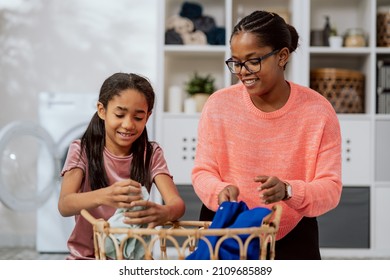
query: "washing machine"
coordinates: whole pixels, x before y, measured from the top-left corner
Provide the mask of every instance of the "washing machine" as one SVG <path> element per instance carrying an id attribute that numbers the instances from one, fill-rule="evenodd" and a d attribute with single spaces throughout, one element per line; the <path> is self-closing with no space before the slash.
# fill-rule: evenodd
<path id="1" fill-rule="evenodd" d="M 67 241 L 74 226 L 74 217 L 62 217 L 59 213 L 57 205 L 60 191 L 61 178 L 60 173 L 66 157 L 69 145 L 73 140 L 81 137 L 96 109 L 96 104 L 98 97 L 98 93 L 63 93 L 41 92 L 38 98 L 38 121 L 20 121 L 10 123 L 1 129 L 0 134 L 0 200 L 4 205 L 12 210 L 29 212 L 36 211 L 36 249 L 40 252 L 67 252 Z"/>
<path id="2" fill-rule="evenodd" d="M 36 244 L 37 251 L 42 252 L 67 252 L 67 241 L 74 226 L 74 217 L 62 217 L 59 213 L 57 205 L 59 196 L 60 186 L 60 172 L 65 161 L 69 145 L 73 140 L 81 138 L 89 122 L 96 110 L 96 106 L 98 97 L 98 93 L 54 93 L 44 92 L 39 95 L 39 123 L 52 137 L 56 146 L 56 160 L 60 168 L 55 175 L 57 178 L 52 194 L 44 204 L 37 209 L 37 221 Z M 49 181 L 48 175 L 43 170 L 38 180 Z M 45 160 L 41 156 L 40 161 Z"/>

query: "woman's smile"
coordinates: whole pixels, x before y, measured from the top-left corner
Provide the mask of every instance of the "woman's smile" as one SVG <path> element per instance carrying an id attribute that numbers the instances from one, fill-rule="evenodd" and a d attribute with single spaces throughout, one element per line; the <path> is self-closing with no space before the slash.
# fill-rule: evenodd
<path id="1" fill-rule="evenodd" d="M 243 79 L 241 80 L 244 85 L 249 88 L 254 86 L 257 81 L 259 81 L 259 79 L 257 78 L 253 78 L 249 79 Z"/>

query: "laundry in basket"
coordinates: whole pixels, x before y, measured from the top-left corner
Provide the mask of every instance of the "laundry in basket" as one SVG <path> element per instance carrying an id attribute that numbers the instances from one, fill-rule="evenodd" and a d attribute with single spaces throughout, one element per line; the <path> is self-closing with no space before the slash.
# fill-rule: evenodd
<path id="1" fill-rule="evenodd" d="M 85 209 L 81 210 L 81 215 L 92 225 L 94 234 L 93 240 L 96 260 L 108 259 L 106 252 L 106 239 L 109 238 L 113 241 L 116 252 L 116 259 L 125 259 L 123 253 L 127 239 L 137 239 L 143 246 L 145 253 L 144 259 L 148 260 L 157 259 L 177 259 L 184 260 L 188 255 L 193 253 L 195 250 L 200 249 L 197 254 L 202 251 L 204 241 L 209 251 L 210 259 L 215 260 L 219 259 L 219 256 L 224 257 L 224 253 L 220 254 L 219 249 L 230 251 L 229 247 L 224 244 L 228 239 L 233 239 L 237 241 L 237 245 L 233 245 L 234 248 L 238 248 L 240 260 L 252 258 L 264 260 L 268 259 L 272 260 L 275 259 L 275 246 L 276 238 L 282 213 L 282 207 L 278 204 L 273 205 L 270 209 L 254 209 L 248 210 L 239 203 L 231 203 L 232 205 L 236 204 L 237 209 L 234 222 L 229 222 L 227 228 L 210 228 L 212 221 L 174 221 L 168 222 L 158 228 L 139 228 L 113 227 L 110 226 L 109 222 L 102 219 L 96 219 Z M 260 252 L 256 253 L 256 249 L 252 243 L 253 240 L 260 242 Z M 124 234 L 127 236 L 119 242 L 116 238 L 117 234 Z M 216 236 L 216 243 L 211 245 L 210 239 L 214 241 L 212 236 Z M 247 219 L 251 220 L 255 218 L 254 227 Z M 200 259 L 199 255 L 193 255 L 192 259 Z M 270 211 L 268 215 L 263 218 L 264 212 Z M 169 245 L 173 251 L 168 250 Z M 262 218 L 262 224 L 258 224 Z M 246 226 L 241 229 L 240 226 Z M 146 242 L 145 239 L 151 240 Z M 216 222 L 213 226 L 217 226 Z M 158 245 L 159 249 L 155 246 Z"/>
<path id="2" fill-rule="evenodd" d="M 116 259 L 116 249 L 113 240 L 110 238 L 115 238 L 120 245 L 123 239 L 127 238 L 123 248 L 123 257 L 126 259 L 130 259 L 139 260 L 144 258 L 145 254 L 145 250 L 143 244 L 139 240 L 135 238 L 128 238 L 126 233 L 120 234 L 118 233 L 106 238 L 105 245 L 105 249 L 107 257 L 114 259 Z M 113 215 L 108 221 L 111 227 L 124 228 L 134 229 L 137 228 L 145 228 L 149 225 L 145 224 L 139 225 L 129 225 L 123 223 L 123 213 L 127 211 L 134 211 L 141 210 L 145 207 L 137 206 L 129 209 L 123 208 L 118 208 Z M 142 186 L 142 194 L 143 200 L 149 200 L 149 194 L 146 187 Z M 145 243 L 150 241 L 151 236 L 144 236 Z"/>
<path id="3" fill-rule="evenodd" d="M 217 210 L 209 229 L 228 228 L 239 228 L 260 227 L 262 224 L 264 216 L 265 217 L 272 211 L 267 208 L 260 207 L 249 209 L 245 202 L 232 202 L 226 201 L 221 204 Z M 218 251 L 218 258 L 221 260 L 231 260 L 240 259 L 239 249 L 240 250 L 239 242 L 233 238 L 227 238 L 222 242 Z M 208 246 L 204 240 L 199 240 L 198 248 L 185 258 L 188 260 L 206 260 L 210 259 L 210 252 Z M 246 259 L 259 259 L 260 251 L 260 242 L 258 238 L 255 238 L 250 241 Z M 220 236 L 206 236 L 212 246 L 214 247 L 220 238 Z M 239 236 L 244 244 L 249 235 L 250 234 L 240 234 Z"/>

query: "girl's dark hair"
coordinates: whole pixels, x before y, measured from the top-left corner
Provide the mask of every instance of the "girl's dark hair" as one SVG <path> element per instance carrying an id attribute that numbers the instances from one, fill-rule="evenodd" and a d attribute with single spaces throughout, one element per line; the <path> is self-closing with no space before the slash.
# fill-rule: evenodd
<path id="1" fill-rule="evenodd" d="M 230 39 L 230 42 L 233 36 L 241 32 L 247 32 L 255 34 L 259 40 L 259 45 L 264 46 L 270 46 L 274 50 L 279 50 L 287 46 L 291 54 L 298 46 L 299 35 L 294 27 L 286 23 L 284 19 L 275 13 L 264 11 L 255 11 L 250 14 L 239 21 L 233 29 Z"/>
<path id="2" fill-rule="evenodd" d="M 104 166 L 103 154 L 105 145 L 105 127 L 104 120 L 100 119 L 96 111 L 93 116 L 84 134 L 81 139 L 81 151 L 85 151 L 87 157 L 89 178 L 92 190 L 100 189 L 108 185 L 107 175 Z M 144 77 L 131 73 L 116 73 L 105 80 L 100 90 L 99 101 L 107 109 L 108 102 L 115 96 L 119 96 L 121 92 L 128 89 L 132 89 L 137 91 L 144 95 L 148 106 L 148 112 L 152 111 L 154 105 L 155 95 L 154 91 L 149 81 Z M 130 171 L 130 178 L 139 182 L 150 190 L 152 183 L 150 179 L 150 163 L 153 150 L 152 146 L 148 139 L 146 126 L 141 135 L 133 144 L 130 151 L 133 155 L 132 163 Z"/>

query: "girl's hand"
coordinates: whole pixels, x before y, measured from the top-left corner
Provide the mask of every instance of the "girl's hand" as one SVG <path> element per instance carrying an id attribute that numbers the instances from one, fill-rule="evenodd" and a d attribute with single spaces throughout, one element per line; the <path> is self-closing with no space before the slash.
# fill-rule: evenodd
<path id="1" fill-rule="evenodd" d="M 283 200 L 285 196 L 286 192 L 286 184 L 278 178 L 273 176 L 258 176 L 254 178 L 255 183 L 256 182 L 260 182 L 263 184 L 257 188 L 260 192 L 260 199 L 261 197 L 263 203 L 266 204 L 274 203 Z"/>
<path id="2" fill-rule="evenodd" d="M 236 202 L 238 199 L 239 191 L 238 187 L 234 186 L 235 185 L 230 185 L 226 187 L 219 193 L 218 198 L 218 204 L 220 205 L 222 202 L 227 201 Z"/>
<path id="3" fill-rule="evenodd" d="M 132 210 L 124 212 L 124 223 L 129 224 L 148 224 L 148 228 L 153 228 L 159 225 L 161 225 L 170 220 L 170 207 L 166 205 L 162 205 L 148 200 L 140 200 L 131 202 L 130 207 L 134 207 L 139 206 L 145 209 L 140 210 Z"/>
<path id="4" fill-rule="evenodd" d="M 102 204 L 110 206 L 116 208 L 127 208 L 132 207 L 131 204 L 134 200 L 135 201 L 142 199 L 141 184 L 133 180 L 130 179 L 118 182 L 117 182 L 105 188 L 100 189 L 105 194 L 101 197 L 104 197 L 104 201 Z"/>
<path id="5" fill-rule="evenodd" d="M 129 208 L 138 207 L 125 212 L 124 213 L 124 223 L 129 224 L 148 224 L 148 228 L 153 228 L 159 225 L 163 225 L 165 222 L 179 220 L 185 212 L 185 204 L 180 196 L 178 191 L 170 176 L 166 174 L 159 174 L 155 176 L 154 181 L 163 199 L 163 205 L 147 200 L 134 200 L 130 203 Z M 139 206 L 142 210 L 137 210 Z"/>

